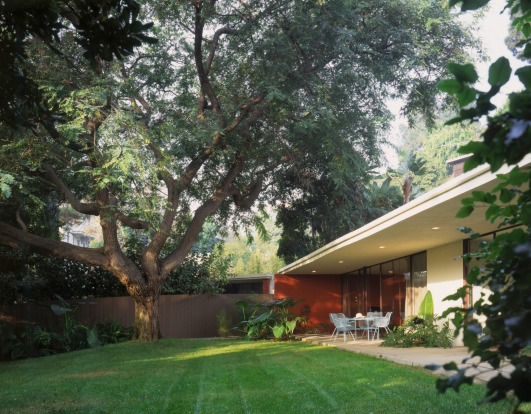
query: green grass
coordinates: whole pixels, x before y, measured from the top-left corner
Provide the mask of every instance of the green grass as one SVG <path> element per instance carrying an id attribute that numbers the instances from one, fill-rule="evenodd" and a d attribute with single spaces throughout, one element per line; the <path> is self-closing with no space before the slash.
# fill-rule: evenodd
<path id="1" fill-rule="evenodd" d="M 435 377 L 421 369 L 398 365 L 387 361 L 346 352 L 341 350 L 298 342 L 287 343 L 271 342 L 245 342 L 237 340 L 163 340 L 157 343 L 143 343 L 133 342 L 42 358 L 0 363 L 0 413 L 253 413 L 442 413 L 505 413 L 511 410 L 507 403 L 476 406 L 486 390 L 481 386 L 463 387 L 459 393 L 451 392 L 440 396 L 435 389 Z"/>

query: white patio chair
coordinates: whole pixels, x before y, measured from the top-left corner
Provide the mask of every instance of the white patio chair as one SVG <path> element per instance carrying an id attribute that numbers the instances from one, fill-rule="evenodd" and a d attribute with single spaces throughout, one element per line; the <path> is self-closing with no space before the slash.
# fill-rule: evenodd
<path id="1" fill-rule="evenodd" d="M 343 334 L 344 342 L 346 342 L 346 334 L 349 333 L 354 341 L 356 339 L 354 335 L 351 333 L 356 331 L 356 326 L 351 325 L 351 324 L 346 317 L 338 317 L 337 314 L 334 321 L 335 329 L 334 343 L 337 339 L 338 334 L 342 333 Z"/>
<path id="2" fill-rule="evenodd" d="M 374 331 L 374 335 L 377 336 L 377 339 L 380 339 L 379 334 L 380 336 L 380 328 L 382 328 L 386 329 L 386 332 L 389 332 L 388 326 L 390 321 L 390 319 L 386 317 L 378 317 L 374 319 L 372 327 L 373 327 Z"/>
<path id="3" fill-rule="evenodd" d="M 365 333 L 367 333 L 367 339 L 370 340 L 371 333 L 375 333 L 374 323 L 373 325 L 374 320 L 362 319 L 358 320 L 359 325 L 358 329 L 362 331 L 362 338 Z"/>
<path id="4" fill-rule="evenodd" d="M 391 318 L 391 316 L 393 312 L 387 312 L 385 316 L 385 317 L 387 320 L 387 324 L 384 328 L 386 331 L 386 333 L 389 333 L 390 329 L 389 326 Z"/>
<path id="5" fill-rule="evenodd" d="M 329 316 L 330 320 L 334 326 L 334 330 L 331 337 L 332 339 L 336 333 L 337 330 L 336 325 L 337 314 L 333 313 L 330 313 Z"/>

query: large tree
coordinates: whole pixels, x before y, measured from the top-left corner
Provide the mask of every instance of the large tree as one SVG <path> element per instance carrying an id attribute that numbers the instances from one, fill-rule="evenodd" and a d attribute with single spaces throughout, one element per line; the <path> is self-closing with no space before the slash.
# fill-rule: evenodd
<path id="1" fill-rule="evenodd" d="M 386 1 L 381 0 L 359 1 L 337 0 L 323 1 L 181 1 L 157 0 L 143 5 L 148 20 L 155 20 L 154 34 L 160 42 L 144 46 L 136 55 L 109 62 L 95 56 L 88 65 L 80 40 L 65 31 L 61 38 L 61 54 L 51 53 L 36 36 L 27 40 L 27 59 L 22 63 L 24 76 L 37 86 L 42 98 L 29 128 L 18 137 L 2 134 L 1 168 L 22 182 L 20 176 L 42 183 L 80 213 L 99 217 L 103 238 L 102 248 L 83 248 L 39 236 L 7 222 L 0 223 L 0 243 L 17 249 L 25 245 L 38 252 L 105 268 L 121 281 L 136 304 L 136 338 L 148 341 L 159 338 L 158 304 L 162 286 L 168 275 L 186 259 L 206 220 L 250 222 L 253 204 L 278 198 L 291 199 L 309 188 L 302 179 L 297 185 L 276 187 L 287 178 L 310 171 L 313 176 L 339 177 L 348 169 L 365 181 L 365 170 L 377 162 L 376 140 L 389 118 L 384 101 L 389 97 L 403 96 L 405 113 L 421 111 L 430 116 L 436 106 L 436 86 L 448 59 L 461 60 L 470 40 L 439 0 Z M 143 245 L 135 258 L 123 250 L 123 229 L 134 229 Z M 31 195 L 31 185 L 24 186 L 25 195 Z"/>

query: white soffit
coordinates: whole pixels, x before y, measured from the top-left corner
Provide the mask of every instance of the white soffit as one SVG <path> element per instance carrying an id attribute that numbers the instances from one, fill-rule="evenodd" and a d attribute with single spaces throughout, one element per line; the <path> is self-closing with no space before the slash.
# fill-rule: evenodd
<path id="1" fill-rule="evenodd" d="M 461 206 L 461 200 L 469 196 L 472 191 L 489 191 L 497 184 L 496 175 L 508 172 L 510 168 L 504 167 L 494 174 L 490 172 L 488 165 L 484 165 L 452 179 L 429 192 L 370 223 L 338 239 L 279 270 L 279 274 L 334 275 L 341 274 L 457 241 L 467 239 L 466 235 L 458 230 L 461 227 L 469 227 L 479 233 L 486 233 L 495 230 L 498 226 L 485 220 L 485 209 L 478 207 L 471 216 L 463 220 L 454 217 Z M 522 167 L 528 167 L 531 163 L 531 155 L 528 155 L 518 164 Z"/>

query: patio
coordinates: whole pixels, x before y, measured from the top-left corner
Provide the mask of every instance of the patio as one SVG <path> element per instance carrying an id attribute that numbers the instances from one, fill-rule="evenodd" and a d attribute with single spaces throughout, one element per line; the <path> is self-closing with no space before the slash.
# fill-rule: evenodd
<path id="1" fill-rule="evenodd" d="M 467 348 L 462 346 L 456 346 L 452 348 L 425 348 L 421 347 L 403 348 L 380 347 L 382 340 L 375 340 L 359 339 L 352 341 L 343 342 L 341 338 L 334 342 L 330 335 L 304 335 L 300 337 L 301 341 L 324 346 L 330 346 L 350 352 L 372 356 L 405 365 L 423 367 L 430 364 L 442 365 L 453 361 L 457 363 L 459 367 L 471 366 L 474 361 L 478 361 L 477 357 L 465 364 L 459 363 L 465 358 L 469 356 Z M 470 369 L 470 374 L 474 372 L 480 372 L 475 378 L 476 382 L 484 383 L 501 372 L 508 376 L 513 369 L 511 365 L 503 363 L 499 370 L 494 370 L 487 364 L 481 364 L 476 368 Z M 434 373 L 449 375 L 442 369 Z"/>

